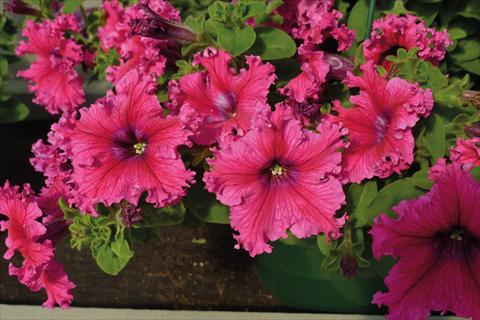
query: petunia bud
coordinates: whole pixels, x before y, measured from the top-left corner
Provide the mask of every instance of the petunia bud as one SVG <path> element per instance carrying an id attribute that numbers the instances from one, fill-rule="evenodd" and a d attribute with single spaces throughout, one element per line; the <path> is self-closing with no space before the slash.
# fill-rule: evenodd
<path id="1" fill-rule="evenodd" d="M 41 14 L 41 12 L 34 8 L 28 5 L 28 4 L 21 0 L 11 0 L 5 4 L 3 9 L 7 12 L 11 12 L 16 14 L 25 15 L 35 16 L 39 17 Z"/>
<path id="2" fill-rule="evenodd" d="M 343 277 L 347 278 L 348 279 L 352 279 L 356 276 L 358 275 L 359 270 L 359 266 L 356 258 L 352 252 L 347 252 L 341 257 L 340 261 L 340 265 L 342 272 Z"/>
<path id="3" fill-rule="evenodd" d="M 57 244 L 61 240 L 68 234 L 68 228 L 70 224 L 67 220 L 62 219 L 58 219 L 48 223 L 46 226 L 47 231 L 38 239 L 38 242 L 43 242 L 44 240 L 48 240 L 52 241 L 53 244 Z"/>
<path id="4" fill-rule="evenodd" d="M 354 63 L 348 59 L 342 56 L 337 54 L 325 53 L 324 56 L 324 60 L 330 67 L 329 71 L 328 76 L 335 79 L 342 80 L 346 78 L 347 72 L 351 72 L 354 67 Z"/>
<path id="5" fill-rule="evenodd" d="M 464 129 L 465 134 L 470 138 L 476 138 L 480 137 L 480 123 L 475 123 L 469 126 L 465 126 Z"/>
<path id="6" fill-rule="evenodd" d="M 164 40 L 172 39 L 181 44 L 190 43 L 194 41 L 197 36 L 183 24 L 165 19 L 156 13 L 146 5 L 142 5 L 141 8 L 145 13 L 145 19 L 135 19 L 129 23 L 130 25 L 132 33 L 146 37 Z"/>
<path id="7" fill-rule="evenodd" d="M 124 202 L 119 205 L 120 206 L 122 210 L 121 214 L 122 222 L 127 228 L 129 228 L 133 225 L 141 221 L 142 219 L 141 213 L 139 212 L 142 210 L 127 202 Z"/>
<path id="8" fill-rule="evenodd" d="M 468 90 L 464 90 L 466 91 L 463 91 L 461 98 L 464 102 L 470 102 L 478 109 L 480 109 L 480 91 Z"/>

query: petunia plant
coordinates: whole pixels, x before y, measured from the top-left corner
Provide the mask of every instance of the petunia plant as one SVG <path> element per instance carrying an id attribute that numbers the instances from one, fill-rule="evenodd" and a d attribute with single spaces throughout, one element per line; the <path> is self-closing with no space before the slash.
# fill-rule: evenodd
<path id="1" fill-rule="evenodd" d="M 54 256 L 56 243 L 69 236 L 72 249 L 89 250 L 100 269 L 116 276 L 134 257 L 135 246 L 156 240 L 165 225 L 230 224 L 237 249 L 247 251 L 251 257 L 268 256 L 279 246 L 288 246 L 291 252 L 313 245 L 318 259 L 314 269 L 324 279 L 353 281 L 366 275 L 384 278 L 386 287 L 367 299 L 388 309 L 388 319 L 425 319 L 433 312 L 451 312 L 463 317 L 480 318 L 480 208 L 476 204 L 480 198 L 480 93 L 478 87 L 480 43 L 479 34 L 480 14 L 474 1 L 419 1 L 247 0 L 225 1 L 201 0 L 106 0 L 85 8 L 83 1 L 9 0 L 3 8 L 11 13 L 0 18 L 0 50 L 6 54 L 0 58 L 0 100 L 8 100 L 3 84 L 14 45 L 17 57 L 34 56 L 28 67 L 15 75 L 26 80 L 34 104 L 52 115 L 52 127 L 46 138 L 33 143 L 31 165 L 45 176 L 45 186 L 36 193 L 26 183 L 23 188 L 5 183 L 0 192 L 1 231 L 7 231 L 5 259 L 17 252 L 24 258 L 22 266 L 10 265 L 8 272 L 33 291 L 45 289 L 48 298 L 44 305 L 67 307 L 72 303 L 74 286 Z M 10 108 L 0 108 L 0 121 L 22 120 L 27 114 L 24 105 Z M 7 36 L 13 14 L 25 16 L 18 42 Z M 103 96 L 90 104 L 87 83 L 109 83 Z M 286 259 L 288 267 L 302 269 L 293 256 Z"/>

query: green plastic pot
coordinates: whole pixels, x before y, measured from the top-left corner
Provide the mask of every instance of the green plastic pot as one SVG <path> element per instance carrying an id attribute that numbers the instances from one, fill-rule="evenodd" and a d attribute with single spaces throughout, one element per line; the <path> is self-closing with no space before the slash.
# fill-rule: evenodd
<path id="1" fill-rule="evenodd" d="M 316 246 L 308 245 L 287 245 L 277 241 L 271 254 L 264 254 L 256 258 L 255 268 L 265 287 L 282 303 L 287 306 L 303 310 L 316 311 L 328 313 L 373 314 L 383 314 L 385 310 L 379 308 L 371 303 L 372 297 L 375 292 L 385 289 L 382 277 L 372 270 L 367 270 L 350 281 L 339 276 L 333 279 L 325 276 L 319 270 L 324 257 Z"/>

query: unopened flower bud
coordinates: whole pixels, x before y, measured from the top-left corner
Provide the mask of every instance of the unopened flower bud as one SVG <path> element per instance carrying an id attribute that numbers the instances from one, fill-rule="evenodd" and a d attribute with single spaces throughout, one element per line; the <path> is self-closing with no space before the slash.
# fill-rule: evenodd
<path id="1" fill-rule="evenodd" d="M 352 71 L 354 67 L 354 63 L 348 59 L 342 56 L 337 54 L 325 53 L 324 58 L 325 62 L 329 65 L 330 69 L 328 75 L 330 77 L 335 79 L 342 80 L 346 78 L 347 72 Z"/>
<path id="2" fill-rule="evenodd" d="M 351 252 L 347 252 L 341 257 L 340 261 L 340 265 L 342 272 L 343 277 L 348 278 L 346 279 L 351 279 L 358 275 L 359 271 L 359 266 L 356 258 Z"/>

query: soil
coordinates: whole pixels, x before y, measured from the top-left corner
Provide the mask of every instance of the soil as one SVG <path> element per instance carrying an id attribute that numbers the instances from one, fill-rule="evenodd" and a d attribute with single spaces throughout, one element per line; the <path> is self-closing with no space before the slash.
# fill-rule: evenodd
<path id="1" fill-rule="evenodd" d="M 96 265 L 88 250 L 78 251 L 71 249 L 67 238 L 57 246 L 56 257 L 64 266 L 70 278 L 77 286 L 74 290 L 74 306 L 105 307 L 157 308 L 168 309 L 284 311 L 291 310 L 279 304 L 262 285 L 254 269 L 254 259 L 250 258 L 247 253 L 233 248 L 235 243 L 230 226 L 204 224 L 198 227 L 191 227 L 179 225 L 164 227 L 155 241 L 135 245 L 135 255 L 124 270 L 117 276 L 110 276 L 102 272 Z M 13 185 L 29 182 L 36 191 L 41 188 L 43 181 L 42 175 L 34 172 L 29 162 L 31 144 L 41 138 L 45 138 L 50 126 L 49 122 L 23 122 L 16 125 L 0 125 L 0 181 L 1 185 L 8 178 Z M 33 293 L 17 282 L 16 278 L 8 276 L 8 262 L 0 258 L 0 303 L 40 305 L 46 298 L 45 293 Z M 4 243 L 5 234 L 0 237 L 0 255 L 6 250 Z"/>

